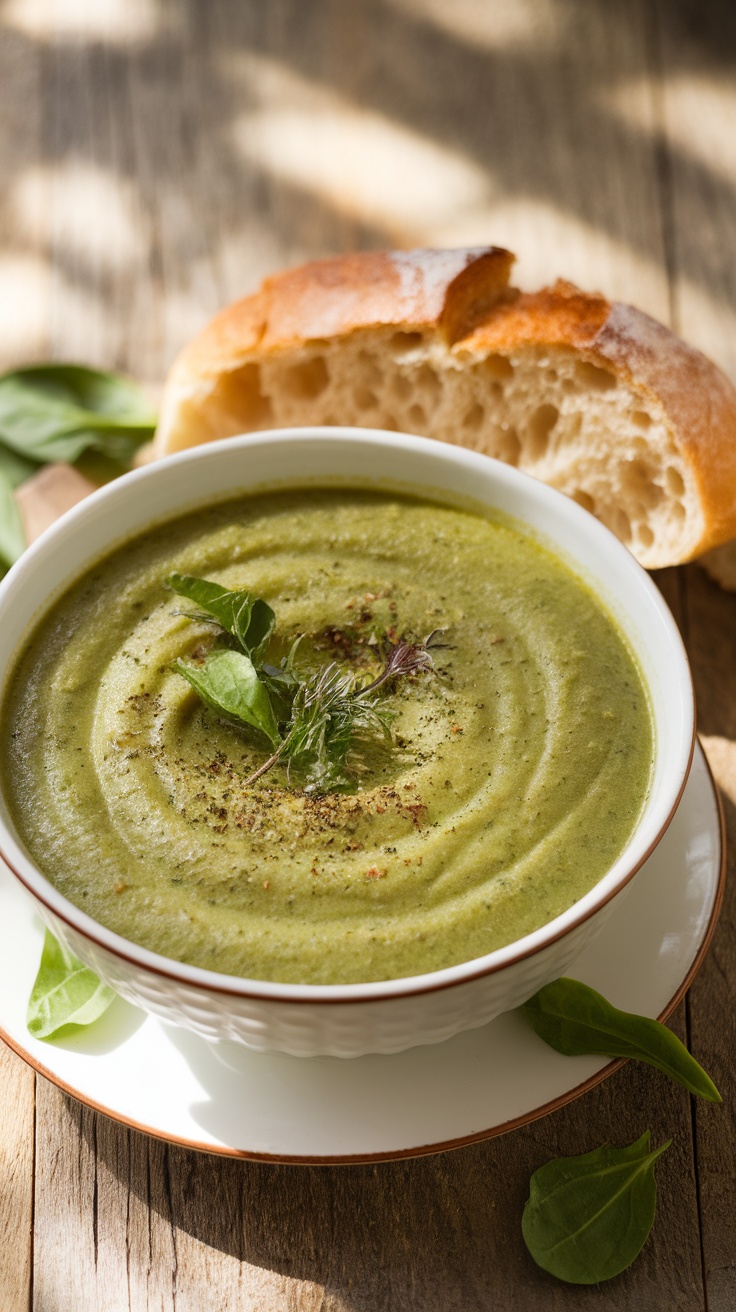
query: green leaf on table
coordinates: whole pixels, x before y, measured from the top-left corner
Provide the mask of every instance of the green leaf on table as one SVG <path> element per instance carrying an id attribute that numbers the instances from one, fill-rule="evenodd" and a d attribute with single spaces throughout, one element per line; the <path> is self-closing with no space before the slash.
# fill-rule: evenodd
<path id="1" fill-rule="evenodd" d="M 32 1036 L 41 1039 L 52 1039 L 60 1030 L 69 1025 L 86 1026 L 98 1019 L 108 1007 L 115 997 L 114 991 L 101 981 L 94 972 L 72 954 L 47 930 L 39 970 L 30 996 L 27 1013 L 27 1026 Z"/>
<path id="2" fill-rule="evenodd" d="M 193 601 L 205 610 L 208 615 L 192 615 L 191 618 L 210 622 L 214 621 L 237 641 L 245 654 L 256 664 L 260 662 L 273 632 L 276 615 L 267 603 L 244 590 L 230 590 L 211 581 L 177 573 L 171 573 L 165 581 L 173 591 Z"/>
<path id="3" fill-rule="evenodd" d="M 48 364 L 19 369 L 0 377 L 0 442 L 17 453 L 40 463 L 55 461 L 75 462 L 87 448 L 96 448 L 116 460 L 128 461 L 141 443 L 153 434 L 157 422 L 144 393 L 136 383 L 119 375 L 70 364 Z"/>
<path id="4" fill-rule="evenodd" d="M 552 1047 L 565 1055 L 600 1055 L 635 1059 L 654 1066 L 694 1094 L 719 1104 L 722 1099 L 712 1080 L 673 1032 L 656 1020 L 617 1009 L 600 994 L 579 981 L 563 977 L 544 987 L 522 1007 L 524 1017 L 539 1036 Z"/>
<path id="5" fill-rule="evenodd" d="M 244 653 L 226 649 L 212 651 L 200 665 L 190 665 L 180 659 L 174 662 L 177 672 L 187 679 L 206 705 L 229 720 L 246 725 L 263 733 L 274 747 L 280 742 L 278 723 L 267 690 L 261 681 L 251 660 Z"/>
<path id="6" fill-rule="evenodd" d="M 671 1140 L 652 1151 L 648 1129 L 634 1144 L 620 1149 L 605 1145 L 581 1156 L 557 1158 L 541 1167 L 531 1176 L 529 1197 L 522 1216 L 522 1234 L 527 1247 L 536 1264 L 563 1281 L 576 1284 L 592 1284 L 612 1278 L 628 1267 L 640 1252 L 650 1232 L 654 1218 L 656 1202 L 654 1163 L 670 1144 Z"/>
<path id="7" fill-rule="evenodd" d="M 13 495 L 13 484 L 0 463 L 0 576 L 20 555 L 26 547 L 25 532 L 20 512 Z"/>

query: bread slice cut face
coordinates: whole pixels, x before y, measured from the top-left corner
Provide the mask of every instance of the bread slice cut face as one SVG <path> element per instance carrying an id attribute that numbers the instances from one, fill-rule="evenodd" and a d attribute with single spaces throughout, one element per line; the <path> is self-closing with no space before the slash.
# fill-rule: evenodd
<path id="1" fill-rule="evenodd" d="M 736 390 L 711 362 L 645 314 L 561 282 L 535 293 L 520 293 L 508 284 L 513 256 L 497 248 L 464 251 L 368 252 L 310 264 L 267 280 L 256 294 L 223 310 L 179 356 L 167 381 L 155 446 L 156 456 L 242 432 L 301 425 L 353 425 L 406 432 L 466 446 L 520 468 L 570 496 L 604 522 L 648 568 L 677 564 L 736 536 Z"/>

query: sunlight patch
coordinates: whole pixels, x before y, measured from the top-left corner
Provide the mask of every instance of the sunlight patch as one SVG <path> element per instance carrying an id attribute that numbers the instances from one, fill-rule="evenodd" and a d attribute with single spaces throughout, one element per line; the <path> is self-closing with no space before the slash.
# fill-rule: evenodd
<path id="1" fill-rule="evenodd" d="M 36 38 L 99 40 L 120 43 L 133 43 L 151 38 L 161 27 L 158 5 L 152 0 L 62 0 L 50 4 L 48 0 L 6 0 L 2 13 L 3 24 Z"/>

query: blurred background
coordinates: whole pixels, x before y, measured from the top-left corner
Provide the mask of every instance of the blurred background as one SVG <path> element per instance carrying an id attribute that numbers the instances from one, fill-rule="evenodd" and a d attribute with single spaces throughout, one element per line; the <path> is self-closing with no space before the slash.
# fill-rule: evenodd
<path id="1" fill-rule="evenodd" d="M 349 248 L 501 243 L 517 253 L 519 284 L 530 288 L 560 276 L 636 304 L 671 324 L 736 378 L 736 81 L 736 5 L 727 0 L 318 0 L 2 0 L 0 58 L 0 366 L 51 357 L 121 368 L 157 386 L 179 347 L 224 303 L 253 289 L 265 273 L 287 265 Z"/>

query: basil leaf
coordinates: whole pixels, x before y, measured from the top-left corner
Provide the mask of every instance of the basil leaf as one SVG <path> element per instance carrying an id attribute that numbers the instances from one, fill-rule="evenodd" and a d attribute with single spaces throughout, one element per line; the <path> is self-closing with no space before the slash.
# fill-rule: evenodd
<path id="1" fill-rule="evenodd" d="M 253 602 L 248 626 L 241 640 L 254 662 L 259 661 L 265 652 L 274 629 L 275 623 L 275 614 L 269 605 L 261 599 L 257 598 Z"/>
<path id="2" fill-rule="evenodd" d="M 600 1055 L 629 1058 L 645 1062 L 660 1070 L 694 1094 L 716 1103 L 722 1102 L 721 1096 L 711 1079 L 672 1031 L 658 1021 L 616 1009 L 602 995 L 579 981 L 563 977 L 540 990 L 522 1008 L 525 1019 L 542 1039 L 564 1055 Z"/>
<path id="3" fill-rule="evenodd" d="M 84 1026 L 94 1022 L 103 1014 L 115 997 L 114 991 L 101 981 L 94 972 L 73 955 L 47 930 L 39 970 L 30 996 L 27 1013 L 27 1027 L 34 1038 L 50 1039 L 68 1025 Z"/>
<path id="4" fill-rule="evenodd" d="M 6 474 L 4 468 L 0 464 L 0 574 L 4 573 L 6 568 L 13 564 L 23 551 L 26 545 L 24 526 L 20 512 L 13 495 L 13 484 Z"/>
<path id="5" fill-rule="evenodd" d="M 152 435 L 156 422 L 144 393 L 132 380 L 80 366 L 52 364 L 19 369 L 0 377 L 0 441 L 16 452 L 40 462 L 59 461 L 74 462 L 89 446 L 99 449 L 115 459 L 128 461 L 141 442 Z"/>
<path id="6" fill-rule="evenodd" d="M 653 1224 L 656 1201 L 654 1163 L 670 1144 L 671 1140 L 652 1152 L 648 1130 L 632 1145 L 618 1149 L 606 1145 L 581 1156 L 555 1159 L 541 1167 L 531 1176 L 529 1197 L 522 1216 L 522 1234 L 527 1247 L 536 1264 L 563 1281 L 576 1284 L 592 1284 L 612 1278 L 631 1264 L 643 1247 Z"/>
<path id="7" fill-rule="evenodd" d="M 247 725 L 263 733 L 275 747 L 280 741 L 278 725 L 267 690 L 259 680 L 254 664 L 245 654 L 231 650 L 216 650 L 209 654 L 201 666 L 188 665 L 180 659 L 174 662 L 175 668 L 192 686 L 206 704 L 217 713 L 234 722 Z"/>
<path id="8" fill-rule="evenodd" d="M 210 581 L 173 572 L 165 581 L 172 590 L 203 607 L 227 633 L 234 637 L 247 655 L 257 662 L 262 655 L 269 641 L 275 625 L 275 614 L 267 603 L 244 590 L 230 590 Z M 208 617 L 191 616 L 204 619 Z"/>

